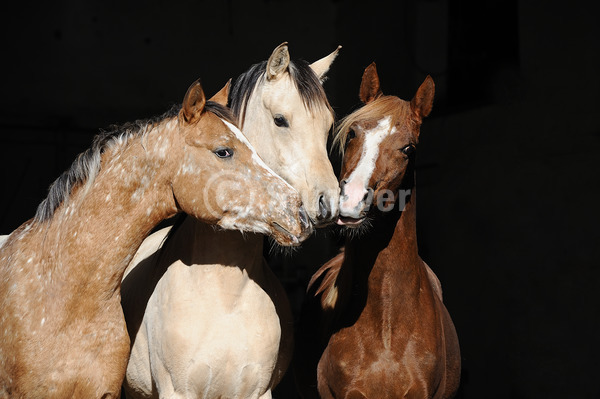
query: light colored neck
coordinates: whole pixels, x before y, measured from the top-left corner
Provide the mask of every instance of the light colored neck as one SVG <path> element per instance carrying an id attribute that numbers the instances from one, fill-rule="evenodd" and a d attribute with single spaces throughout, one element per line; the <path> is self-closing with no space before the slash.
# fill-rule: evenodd
<path id="1" fill-rule="evenodd" d="M 246 270 L 250 276 L 256 268 L 263 264 L 263 242 L 264 236 L 260 234 L 248 233 L 243 234 L 234 230 L 222 230 L 198 221 L 188 215 L 181 226 L 177 228 L 172 238 L 166 245 L 167 255 L 171 258 L 165 263 L 170 264 L 175 260 L 179 260 L 188 265 L 219 265 L 236 267 Z"/>
<path id="2" fill-rule="evenodd" d="M 107 149 L 102 156 L 101 168 L 94 180 L 73 190 L 68 200 L 57 208 L 51 220 L 47 221 L 44 250 L 52 255 L 56 273 L 62 273 L 66 279 L 76 281 L 78 285 L 97 292 L 102 290 L 108 297 L 118 293 L 123 272 L 143 240 L 156 224 L 177 212 L 176 207 L 167 177 L 166 159 L 158 153 L 169 144 L 169 128 L 163 123 L 142 137 L 131 137 L 126 142 Z"/>

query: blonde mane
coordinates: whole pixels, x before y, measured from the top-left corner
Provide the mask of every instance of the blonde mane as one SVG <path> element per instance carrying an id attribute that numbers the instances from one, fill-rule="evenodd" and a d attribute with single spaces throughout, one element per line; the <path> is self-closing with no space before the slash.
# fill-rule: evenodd
<path id="1" fill-rule="evenodd" d="M 337 146 L 340 154 L 343 156 L 344 152 L 344 145 L 351 126 L 357 121 L 363 121 L 371 119 L 375 120 L 381 118 L 385 115 L 392 115 L 392 124 L 406 117 L 410 110 L 410 103 L 395 96 L 383 95 L 364 105 L 360 108 L 343 118 L 338 124 L 333 141 L 333 147 Z"/>

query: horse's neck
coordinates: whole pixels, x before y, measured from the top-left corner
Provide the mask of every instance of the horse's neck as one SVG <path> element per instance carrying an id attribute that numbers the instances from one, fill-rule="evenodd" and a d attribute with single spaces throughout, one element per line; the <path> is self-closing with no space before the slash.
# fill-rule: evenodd
<path id="1" fill-rule="evenodd" d="M 176 207 L 169 190 L 168 182 L 161 172 L 165 166 L 155 161 L 158 157 L 153 153 L 159 150 L 156 140 L 159 132 L 148 132 L 146 137 L 131 137 L 122 145 L 107 149 L 103 155 L 101 170 L 87 187 L 83 185 L 73 190 L 69 199 L 59 206 L 50 220 L 40 227 L 44 237 L 42 251 L 56 267 L 55 273 L 63 273 L 65 277 L 93 290 L 104 290 L 109 297 L 117 292 L 125 268 L 146 236 L 157 223 L 175 213 Z M 167 145 L 168 135 L 162 135 L 162 145 Z"/>
<path id="2" fill-rule="evenodd" d="M 416 229 L 416 192 L 413 187 L 409 200 L 406 204 L 403 209 L 399 209 L 399 203 L 397 202 L 392 210 L 387 212 L 375 211 L 379 213 L 372 219 L 370 228 L 367 234 L 351 238 L 346 247 L 346 253 L 350 252 L 350 257 L 365 258 L 365 257 L 374 259 L 381 252 L 391 247 L 402 247 L 404 251 L 417 252 Z"/>
<path id="3" fill-rule="evenodd" d="M 403 267 L 408 267 L 408 264 L 413 264 L 418 256 L 418 251 L 416 225 L 416 191 L 414 187 L 411 190 L 410 200 L 405 205 L 396 224 L 391 238 L 389 244 L 386 248 L 387 251 L 394 251 L 395 253 L 402 254 L 402 259 L 406 264 L 401 263 Z"/>
<path id="4" fill-rule="evenodd" d="M 373 285 L 379 285 L 384 275 L 395 275 L 401 280 L 396 283 L 403 285 L 409 285 L 418 280 L 415 276 L 420 273 L 421 263 L 418 252 L 416 233 L 416 192 L 413 186 L 410 198 L 402 210 L 398 209 L 398 202 L 393 210 L 379 215 L 375 219 L 369 233 L 365 236 L 352 239 L 346 247 L 346 262 L 350 268 L 354 287 L 366 295 Z"/>
<path id="5" fill-rule="evenodd" d="M 176 246 L 169 249 L 169 256 L 176 257 L 177 259 L 169 259 L 169 264 L 178 259 L 190 265 L 218 265 L 238 267 L 247 271 L 250 276 L 263 263 L 263 235 L 251 233 L 243 234 L 237 231 L 229 230 L 221 230 L 208 225 L 188 216 L 167 243 Z"/>

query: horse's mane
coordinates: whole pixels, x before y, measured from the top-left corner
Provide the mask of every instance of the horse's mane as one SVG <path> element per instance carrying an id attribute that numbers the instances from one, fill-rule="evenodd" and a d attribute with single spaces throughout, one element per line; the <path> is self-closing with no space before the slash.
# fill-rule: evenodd
<path id="1" fill-rule="evenodd" d="M 319 79 L 306 61 L 302 60 L 291 60 L 289 64 L 288 71 L 293 82 L 298 90 L 304 104 L 307 109 L 312 110 L 318 107 L 323 107 L 333 114 L 333 110 L 327 99 L 324 89 Z M 253 92 L 259 81 L 266 73 L 267 60 L 253 65 L 245 72 L 236 79 L 231 88 L 229 95 L 229 105 L 233 113 L 237 118 L 238 123 L 242 129 L 242 123 L 245 118 L 245 113 L 248 102 Z"/>
<path id="2" fill-rule="evenodd" d="M 340 154 L 343 154 L 345 142 L 351 125 L 358 120 L 364 120 L 374 118 L 380 118 L 385 115 L 389 115 L 393 117 L 392 123 L 405 116 L 410 109 L 408 102 L 395 96 L 383 95 L 376 99 L 362 106 L 342 119 L 337 126 L 333 141 L 333 145 L 338 147 Z M 371 118 L 370 114 L 374 114 Z"/>
<path id="3" fill-rule="evenodd" d="M 43 222 L 52 218 L 56 209 L 68 199 L 73 189 L 87 182 L 93 182 L 101 167 L 101 156 L 105 151 L 113 146 L 125 143 L 133 137 L 143 136 L 162 121 L 176 116 L 181 108 L 181 104 L 176 104 L 160 116 L 125 123 L 121 125 L 111 125 L 107 130 L 103 130 L 95 136 L 91 147 L 79 154 L 69 168 L 51 184 L 48 195 L 38 206 L 34 219 L 38 222 Z M 213 113 L 220 118 L 235 124 L 233 115 L 229 109 L 215 102 L 208 101 L 205 106 L 205 110 Z"/>

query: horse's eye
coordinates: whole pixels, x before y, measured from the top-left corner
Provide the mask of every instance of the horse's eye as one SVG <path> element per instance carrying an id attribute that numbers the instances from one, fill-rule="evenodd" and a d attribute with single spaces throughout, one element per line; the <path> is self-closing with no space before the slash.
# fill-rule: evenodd
<path id="1" fill-rule="evenodd" d="M 274 117 L 274 123 L 279 127 L 289 127 L 289 124 L 287 120 L 284 116 L 280 114 L 276 114 Z"/>
<path id="2" fill-rule="evenodd" d="M 352 129 L 350 129 L 346 137 L 346 145 L 353 139 L 356 137 L 355 131 Z"/>
<path id="3" fill-rule="evenodd" d="M 405 155 L 410 156 L 414 153 L 416 149 L 415 148 L 412 144 L 410 144 L 401 149 L 403 150 L 402 151 Z"/>
<path id="4" fill-rule="evenodd" d="M 228 158 L 232 157 L 234 152 L 233 151 L 231 148 L 220 148 L 214 151 L 214 152 L 217 157 L 222 158 Z"/>

